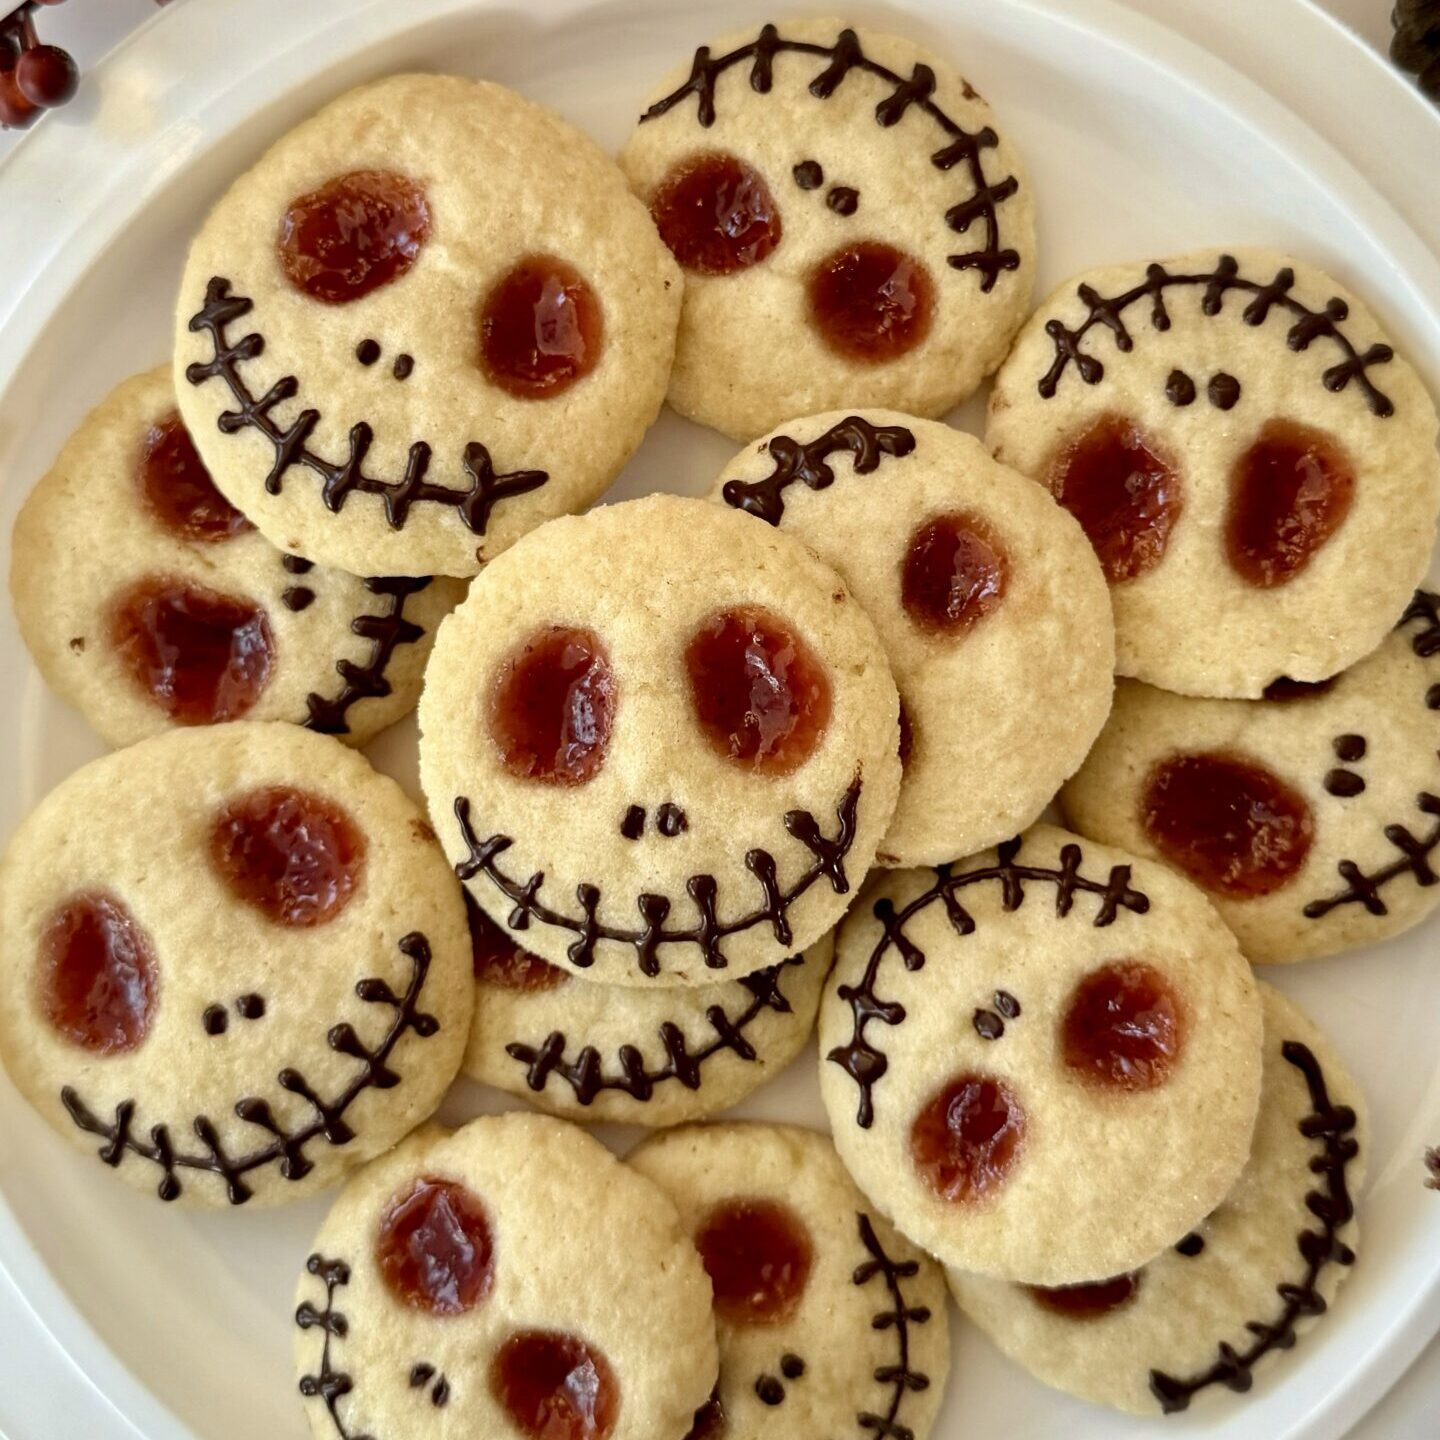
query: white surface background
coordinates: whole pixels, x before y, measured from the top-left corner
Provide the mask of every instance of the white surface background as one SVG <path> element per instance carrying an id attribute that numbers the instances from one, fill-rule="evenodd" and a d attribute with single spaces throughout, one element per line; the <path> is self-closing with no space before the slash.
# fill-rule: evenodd
<path id="1" fill-rule="evenodd" d="M 19 1294 L 0 1276 L 0 1440 L 75 1440 L 110 1420 L 110 1405 L 37 1327 Z M 42 39 L 67 47 L 85 72 L 123 36 L 155 12 L 154 0 L 72 0 L 40 14 Z M 1355 1431 L 1351 1440 L 1419 1440 L 1440 1434 L 1440 1343 L 1434 1343 L 1404 1379 Z M 1128 0 L 1135 6 L 1203 41 L 1211 27 L 1244 34 L 1245 13 L 1256 0 Z M 1423 234 L 1440 246 L 1440 188 L 1436 184 L 1436 155 L 1389 156 L 1401 187 L 1409 174 L 1419 187 L 1406 195 L 1390 187 L 1390 197 Z M 1305 99 L 1322 78 L 1299 47 L 1278 67 L 1271 62 L 1258 75 L 1281 99 L 1304 111 L 1315 128 L 1326 129 Z M 1317 0 L 1321 7 L 1381 52 L 1388 43 L 1390 0 Z M 46 124 L 75 125 L 75 144 L 84 143 L 79 121 L 62 111 Z M 1331 108 L 1335 125 L 1353 131 L 1353 123 L 1342 108 Z M 0 133 L 0 158 L 19 137 Z M 58 1398 L 63 1393 L 67 1419 L 63 1431 L 58 1418 Z"/>

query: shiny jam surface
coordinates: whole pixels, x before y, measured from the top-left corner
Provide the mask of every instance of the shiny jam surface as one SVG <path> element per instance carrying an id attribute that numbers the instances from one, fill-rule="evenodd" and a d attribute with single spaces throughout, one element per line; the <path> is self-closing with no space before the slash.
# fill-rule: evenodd
<path id="1" fill-rule="evenodd" d="M 397 1300 L 410 1308 L 441 1316 L 455 1316 L 469 1311 L 486 1297 L 493 1282 L 494 1248 L 488 1217 L 481 1199 L 461 1183 L 424 1176 L 394 1198 L 382 1216 L 375 1242 L 375 1259 L 386 1286 Z"/>
<path id="2" fill-rule="evenodd" d="M 403 276 L 411 267 L 429 234 L 430 214 L 423 187 L 405 175 L 381 170 L 360 170 L 334 177 L 316 190 L 293 199 L 282 215 L 276 240 L 280 268 L 294 287 L 315 299 L 336 305 L 362 298 Z"/>
<path id="3" fill-rule="evenodd" d="M 490 1383 L 493 1394 L 522 1434 L 532 1440 L 605 1440 L 612 1432 L 620 1414 L 620 1387 L 607 1360 L 600 1351 L 573 1334 L 530 1330 L 509 1336 L 491 1361 Z"/>
<path id="4" fill-rule="evenodd" d="M 181 538 L 204 543 L 222 541 L 253 529 L 252 523 L 217 490 L 180 418 L 174 411 L 149 427 L 142 445 L 136 476 L 147 507 L 161 524 Z"/>
<path id="5" fill-rule="evenodd" d="M 922 1178 L 937 1196 L 956 1205 L 980 1202 L 1001 1189 L 1022 1152 L 1027 1121 L 1020 1102 L 1005 1084 L 991 1077 L 964 1073 L 952 1079 L 932 1096 L 912 1121 L 910 1140 L 912 1159 Z"/>
<path id="6" fill-rule="evenodd" d="M 923 629 L 951 636 L 964 633 L 999 606 L 1004 596 L 1008 568 L 1005 553 L 988 525 L 977 517 L 960 512 L 938 516 L 919 527 L 911 537 L 902 565 L 901 586 L 902 603 L 912 620 Z"/>
<path id="7" fill-rule="evenodd" d="M 571 978 L 568 972 L 523 949 L 506 931 L 486 914 L 466 890 L 465 897 L 472 947 L 473 972 L 477 980 L 511 990 L 526 992 L 548 991 L 563 985 Z"/>
<path id="8" fill-rule="evenodd" d="M 616 687 L 607 654 L 597 635 L 587 630 L 555 626 L 538 631 L 513 651 L 500 667 L 490 695 L 488 724 L 506 770 L 513 776 L 561 786 L 577 786 L 594 778 L 603 766 L 610 738 L 616 700 Z"/>
<path id="9" fill-rule="evenodd" d="M 651 214 L 662 239 L 683 268 L 710 277 L 728 275 L 764 261 L 779 244 L 782 234 L 781 214 L 762 175 L 731 154 L 710 153 L 696 156 L 675 166 L 659 185 L 651 201 Z"/>
<path id="10" fill-rule="evenodd" d="M 256 908 L 277 924 L 298 928 L 318 926 L 334 919 L 346 906 L 360 881 L 366 853 L 365 837 L 342 807 L 320 795 L 286 786 L 272 786 L 248 792 L 229 801 L 212 826 L 211 855 L 213 865 L 237 898 Z"/>
<path id="11" fill-rule="evenodd" d="M 786 1205 L 772 1200 L 737 1198 L 718 1205 L 705 1219 L 694 1240 L 713 1286 L 715 1308 L 719 1317 L 734 1325 L 772 1325 L 791 1318 L 806 1288 L 814 1259 L 810 1234 L 800 1217 Z"/>
<path id="12" fill-rule="evenodd" d="M 868 365 L 896 360 L 923 342 L 930 330 L 934 309 L 934 286 L 928 271 L 919 260 L 884 243 L 865 242 L 836 251 L 817 265 L 807 285 L 811 320 L 829 348 L 843 357 Z"/>
<path id="13" fill-rule="evenodd" d="M 511 395 L 523 399 L 546 399 L 560 394 L 594 369 L 604 341 L 601 305 L 592 288 L 574 267 L 551 255 L 529 255 L 518 262 L 493 287 L 483 303 L 480 320 L 480 349 L 482 368 L 491 381 Z"/>
<path id="14" fill-rule="evenodd" d="M 806 642 L 779 617 L 761 607 L 740 607 L 716 615 L 693 635 L 685 654 L 693 704 L 700 727 L 717 753 L 742 766 L 767 774 L 784 774 L 794 771 L 815 753 L 831 715 L 831 686 L 824 666 Z"/>
<path id="15" fill-rule="evenodd" d="M 1078 519 L 1097 554 L 1110 584 L 1132 580 L 1151 570 L 1163 558 L 1172 530 L 1182 510 L 1183 498 L 1179 474 L 1160 448 L 1131 421 L 1117 414 L 1104 414 L 1063 445 L 1050 470 L 1049 486 L 1058 501 Z"/>
<path id="16" fill-rule="evenodd" d="M 1096 1318 L 1119 1309 L 1131 1302 L 1139 1292 L 1144 1273 L 1139 1271 L 1120 1275 L 1106 1280 L 1056 1287 L 1029 1287 L 1032 1298 L 1043 1308 L 1056 1314 L 1079 1320 Z"/>
<path id="17" fill-rule="evenodd" d="M 50 1024 L 68 1041 L 94 1054 L 107 1055 L 135 1050 L 145 1039 L 154 1013 L 157 996 L 156 964 L 150 940 L 121 900 L 104 891 L 75 894 L 50 915 L 40 935 L 38 973 L 41 1002 Z"/>
<path id="18" fill-rule="evenodd" d="M 1336 440 L 1325 432 L 1290 420 L 1271 419 L 1238 462 L 1232 474 L 1225 537 L 1230 567 L 1246 582 L 1260 589 L 1286 584 L 1307 567 L 1317 551 L 1331 539 L 1349 514 L 1355 487 L 1354 467 Z"/>
<path id="19" fill-rule="evenodd" d="M 1313 818 L 1305 798 L 1260 763 L 1222 752 L 1202 752 L 1174 755 L 1153 767 L 1140 798 L 1139 813 L 1144 831 L 1165 858 L 1205 888 L 1239 900 L 1269 894 L 1292 882 L 1306 860 L 1313 838 Z"/>
<path id="20" fill-rule="evenodd" d="M 110 610 L 110 642 L 127 673 L 173 721 L 190 726 L 240 719 L 257 703 L 268 681 L 274 658 L 273 639 L 265 609 L 249 600 L 222 594 L 178 578 L 149 575 L 115 597 Z"/>
<path id="21" fill-rule="evenodd" d="M 1126 961 L 1107 964 L 1085 975 L 1072 993 L 1060 1028 L 1062 1052 L 1066 1067 L 1091 1083 L 1126 1091 L 1152 1090 L 1164 1084 L 1179 1058 L 1183 1043 L 1182 1007 L 1169 982 L 1156 968 L 1142 962 Z"/>

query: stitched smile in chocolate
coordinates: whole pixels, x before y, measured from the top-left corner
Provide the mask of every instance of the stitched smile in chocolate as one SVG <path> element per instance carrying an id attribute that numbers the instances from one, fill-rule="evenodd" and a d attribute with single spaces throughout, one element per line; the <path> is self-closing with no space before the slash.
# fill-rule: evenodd
<path id="1" fill-rule="evenodd" d="M 619 172 L 592 142 L 543 109 L 496 85 L 447 76 L 395 76 L 344 95 L 285 137 L 225 194 L 192 244 L 176 311 L 176 373 L 181 411 L 215 483 L 274 543 L 357 573 L 469 575 L 535 524 L 594 500 L 632 453 L 663 400 L 680 304 L 679 272 Z"/>
<path id="2" fill-rule="evenodd" d="M 755 519 L 705 502 L 657 496 L 558 521 L 526 538 L 487 568 L 438 636 L 421 708 L 421 774 L 436 830 L 477 904 L 525 949 L 553 964 L 607 983 L 706 985 L 778 964 L 832 927 L 873 858 L 899 792 L 898 699 L 876 632 L 837 576 L 794 540 Z"/>

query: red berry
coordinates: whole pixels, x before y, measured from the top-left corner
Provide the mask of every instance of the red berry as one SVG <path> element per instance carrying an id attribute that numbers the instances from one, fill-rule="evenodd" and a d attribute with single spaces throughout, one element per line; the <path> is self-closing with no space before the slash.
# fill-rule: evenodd
<path id="1" fill-rule="evenodd" d="M 0 71 L 0 124 L 8 128 L 25 128 L 32 122 L 39 108 L 22 93 L 17 83 L 14 71 Z"/>
<path id="2" fill-rule="evenodd" d="M 21 92 L 34 106 L 52 108 L 63 104 L 73 97 L 78 86 L 79 75 L 75 62 L 67 51 L 53 45 L 38 45 L 24 52 L 15 66 L 15 78 Z"/>

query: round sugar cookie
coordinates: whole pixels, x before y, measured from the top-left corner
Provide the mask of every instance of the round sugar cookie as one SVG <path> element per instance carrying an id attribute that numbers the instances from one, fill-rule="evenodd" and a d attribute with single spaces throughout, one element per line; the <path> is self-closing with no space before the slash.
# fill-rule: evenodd
<path id="1" fill-rule="evenodd" d="M 1120 683 L 1112 717 L 1087 761 L 1062 794 L 1069 823 L 1082 833 L 1167 862 L 1206 890 L 1252 962 L 1281 963 L 1309 959 L 1380 941 L 1421 923 L 1440 900 L 1440 594 L 1421 590 L 1377 651 L 1330 681 L 1311 686 L 1282 681 L 1258 701 L 1179 697 L 1132 681 Z"/>
<path id="2" fill-rule="evenodd" d="M 870 886 L 842 927 L 819 1021 L 821 1089 L 840 1155 L 859 1185 L 902 1231 L 949 1266 L 1051 1287 L 1131 1270 L 1181 1238 L 1229 1193 L 1249 1153 L 1261 1075 L 1261 1010 L 1254 979 L 1235 942 L 1201 892 L 1164 868 L 1041 824 L 1016 841 L 939 870 L 900 871 Z"/>
<path id="3" fill-rule="evenodd" d="M 789 532 L 837 570 L 878 628 L 901 696 L 903 779 L 896 812 L 876 858 L 885 866 L 943 863 L 1008 838 L 1035 821 L 1063 781 L 1080 765 L 1109 712 L 1113 684 L 1114 632 L 1104 575 L 1079 525 L 1029 480 L 992 461 L 979 441 L 948 426 L 887 411 L 837 412 L 796 420 L 747 447 L 724 470 L 711 496 Z"/>
<path id="4" fill-rule="evenodd" d="M 532 954 L 480 910 L 467 893 L 476 979 L 476 1014 L 463 1067 L 472 1078 L 528 1100 L 545 1111 L 571 1120 L 638 1124 L 657 1128 L 702 1118 L 733 1105 L 787 1067 L 812 1034 L 821 991 L 833 957 L 833 937 L 826 935 L 805 952 L 737 980 L 689 988 L 619 989 L 582 980 Z"/>
<path id="5" fill-rule="evenodd" d="M 277 550 L 215 489 L 176 410 L 169 366 L 124 381 L 88 415 L 20 509 L 13 536 L 10 581 L 20 633 L 47 682 L 113 746 L 130 744 L 174 726 L 238 719 L 291 721 L 361 745 L 413 708 L 436 627 L 464 594 L 460 582 L 443 578 L 362 578 Z"/>
<path id="6" fill-rule="evenodd" d="M 1374 316 L 1353 295 L 1312 265 L 1269 251 L 1204 252 L 1089 271 L 1061 285 L 1026 323 L 991 392 L 986 439 L 997 458 L 1048 485 L 1091 535 L 1113 587 L 1119 672 L 1180 693 L 1255 698 L 1278 676 L 1311 682 L 1329 677 L 1372 651 L 1401 613 L 1430 560 L 1440 502 L 1436 409 L 1412 367 L 1394 353 Z"/>
<path id="7" fill-rule="evenodd" d="M 605 984 L 709 985 L 778 964 L 832 929 L 868 869 L 893 811 L 900 778 L 896 690 L 875 629 L 838 577 L 799 543 L 752 519 L 701 500 L 654 496 L 551 522 L 491 564 L 440 630 L 420 706 L 422 782 L 441 841 L 481 909 L 541 958 Z"/>
<path id="8" fill-rule="evenodd" d="M 929 1436 L 943 1397 L 951 1359 L 944 1278 L 937 1264 L 897 1233 L 860 1195 L 825 1136 L 792 1126 L 732 1123 L 688 1127 L 651 1138 L 629 1156 L 629 1163 L 670 1194 L 704 1261 L 714 1289 L 721 1371 L 715 1393 L 696 1417 L 690 1440 L 813 1440 L 817 1437 Z"/>
<path id="9" fill-rule="evenodd" d="M 1329 1311 L 1354 1259 L 1358 1230 L 1354 1209 L 1363 1185 L 1368 1141 L 1363 1097 L 1324 1036 L 1280 993 L 1262 984 L 1265 1032 L 1261 1102 L 1251 1154 L 1237 1185 L 1216 1210 L 1180 1242 L 1138 1270 L 1092 1284 L 1042 1292 L 951 1270 L 949 1282 L 961 1309 L 1005 1352 L 1045 1383 L 1094 1402 L 1137 1414 L 1176 1413 L 1222 1388 L 1248 1392 L 1255 1374 L 1272 1366 Z"/>
<path id="10" fill-rule="evenodd" d="M 315 1440 L 351 1440 L 364 1434 L 396 1440 L 431 1440 L 439 1434 L 521 1440 L 674 1440 L 709 1391 L 717 1373 L 715 1330 L 705 1272 L 668 1196 L 578 1128 L 547 1117 L 511 1114 L 477 1119 L 453 1132 L 428 1125 L 352 1179 L 323 1222 L 297 1288 L 295 1358 L 306 1411 Z"/>
<path id="11" fill-rule="evenodd" d="M 851 403 L 937 416 L 969 396 L 1002 359 L 1029 306 L 1035 251 L 1033 200 L 1021 163 L 990 107 L 948 62 L 906 40 L 829 19 L 791 19 L 714 40 L 659 84 L 621 157 L 621 164 L 685 272 L 684 302 L 668 400 L 682 414 L 744 441 L 790 418 Z"/>
<path id="12" fill-rule="evenodd" d="M 681 274 L 616 167 L 590 139 L 552 113 L 498 85 L 456 77 L 413 74 L 388 77 L 344 94 L 278 141 L 217 203 L 191 246 L 177 303 L 175 372 L 181 412 L 217 485 L 277 546 L 358 573 L 471 575 L 519 536 L 552 516 L 582 508 L 602 492 L 638 445 L 664 398 L 680 308 Z"/>
<path id="13" fill-rule="evenodd" d="M 428 823 L 398 785 L 334 739 L 286 724 L 245 722 L 166 733 L 86 765 L 55 789 L 19 827 L 0 862 L 0 929 L 10 1002 L 0 1013 L 0 1057 L 17 1088 L 55 1129 L 132 1185 L 188 1206 L 271 1205 L 311 1195 L 394 1143 L 434 1111 L 461 1063 L 474 1002 L 463 904 Z"/>

